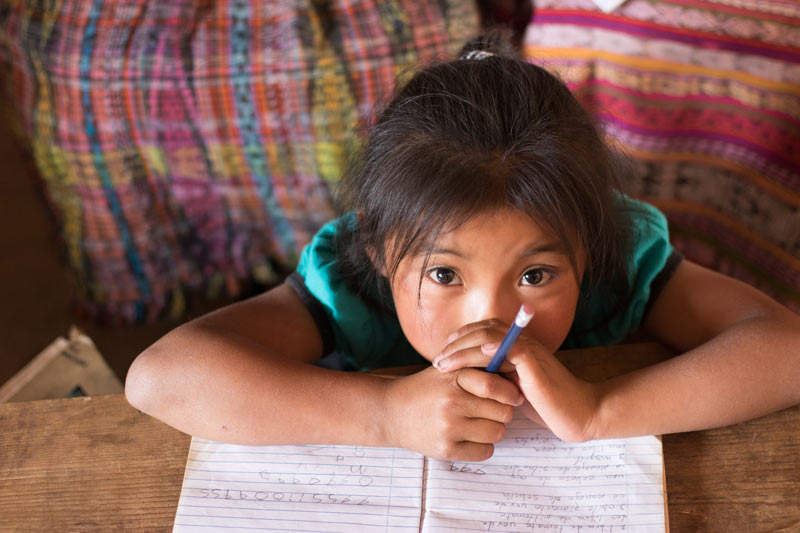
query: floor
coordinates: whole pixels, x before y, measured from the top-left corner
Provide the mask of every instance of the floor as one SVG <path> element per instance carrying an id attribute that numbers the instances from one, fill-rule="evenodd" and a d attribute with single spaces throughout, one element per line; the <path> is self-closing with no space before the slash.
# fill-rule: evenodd
<path id="1" fill-rule="evenodd" d="M 8 379 L 58 336 L 66 336 L 71 326 L 76 325 L 93 339 L 99 350 L 120 379 L 124 380 L 128 368 L 137 354 L 169 330 L 179 325 L 182 321 L 169 321 L 133 327 L 102 327 L 82 320 L 70 307 L 73 289 L 59 243 L 55 223 L 37 186 L 38 175 L 34 166 L 10 130 L 6 120 L 0 120 L 0 160 L 2 164 L 0 186 L 0 303 L 0 385 Z M 200 303 L 195 306 L 193 315 L 209 311 L 221 303 Z"/>

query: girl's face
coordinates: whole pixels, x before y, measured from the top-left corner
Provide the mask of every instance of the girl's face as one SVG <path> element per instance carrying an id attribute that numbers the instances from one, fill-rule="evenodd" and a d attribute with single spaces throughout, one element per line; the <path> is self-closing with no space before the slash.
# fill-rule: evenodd
<path id="1" fill-rule="evenodd" d="M 534 307 L 535 314 L 526 331 L 553 353 L 562 343 L 572 324 L 579 294 L 578 280 L 582 278 L 585 260 L 583 253 L 578 253 L 577 260 L 580 270 L 576 276 L 562 243 L 547 234 L 525 214 L 514 210 L 502 210 L 472 218 L 456 229 L 440 235 L 434 246 L 420 284 L 420 275 L 425 259 L 425 255 L 407 256 L 402 259 L 391 283 L 392 292 L 401 327 L 413 347 L 428 360 L 433 360 L 448 343 L 447 338 L 464 325 L 492 318 L 501 319 L 510 325 L 524 302 Z"/>

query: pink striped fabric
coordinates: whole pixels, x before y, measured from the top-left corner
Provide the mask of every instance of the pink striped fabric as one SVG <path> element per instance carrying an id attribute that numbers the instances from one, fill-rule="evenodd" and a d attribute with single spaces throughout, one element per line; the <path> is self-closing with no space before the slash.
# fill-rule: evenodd
<path id="1" fill-rule="evenodd" d="M 694 261 L 752 284 L 795 310 L 800 312 L 800 2 L 785 0 L 629 0 L 609 15 L 599 10 L 592 0 L 537 0 L 537 11 L 526 35 L 526 53 L 530 60 L 544 65 L 561 76 L 587 106 L 594 110 L 611 137 L 637 161 L 633 192 L 662 209 L 668 217 L 675 246 Z"/>

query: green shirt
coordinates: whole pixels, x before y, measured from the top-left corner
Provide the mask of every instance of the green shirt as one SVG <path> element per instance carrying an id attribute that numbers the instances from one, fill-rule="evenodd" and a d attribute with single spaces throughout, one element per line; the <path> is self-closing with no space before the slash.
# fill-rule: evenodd
<path id="1" fill-rule="evenodd" d="M 327 351 L 340 351 L 354 367 L 364 370 L 368 369 L 415 364 L 425 361 L 411 346 L 404 336 L 391 301 L 377 297 L 377 286 L 373 295 L 375 301 L 383 301 L 383 310 L 378 310 L 368 304 L 347 285 L 340 272 L 335 251 L 335 243 L 339 219 L 323 226 L 303 251 L 296 271 L 289 280 L 309 309 L 319 328 Z M 619 342 L 639 327 L 651 302 L 672 274 L 682 258 L 670 245 L 667 223 L 664 215 L 653 206 L 624 196 L 620 196 L 634 223 L 634 244 L 629 273 L 632 292 L 626 306 L 611 317 L 613 294 L 610 285 L 602 284 L 590 293 L 583 286 L 572 328 L 561 348 L 579 348 L 611 345 Z M 356 218 L 352 212 L 344 216 L 345 224 L 356 224 Z"/>

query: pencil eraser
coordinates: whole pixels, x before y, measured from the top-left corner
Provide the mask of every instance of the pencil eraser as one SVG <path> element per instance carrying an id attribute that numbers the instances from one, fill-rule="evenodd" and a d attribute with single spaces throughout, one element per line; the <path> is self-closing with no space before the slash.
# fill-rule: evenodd
<path id="1" fill-rule="evenodd" d="M 515 319 L 515 323 L 518 327 L 523 328 L 527 326 L 531 319 L 534 313 L 534 310 L 532 306 L 528 304 L 523 304 L 520 309 Z"/>

